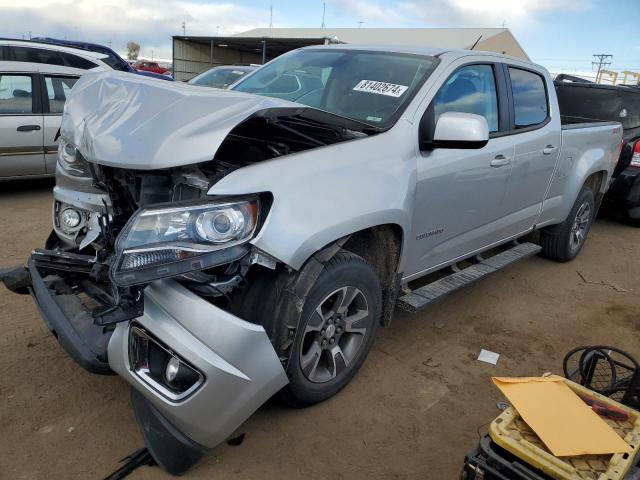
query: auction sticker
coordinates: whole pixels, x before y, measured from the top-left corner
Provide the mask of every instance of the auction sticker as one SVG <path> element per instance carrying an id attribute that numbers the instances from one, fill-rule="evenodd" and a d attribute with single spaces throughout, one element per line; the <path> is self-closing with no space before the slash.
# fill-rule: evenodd
<path id="1" fill-rule="evenodd" d="M 354 91 L 358 91 L 396 97 L 400 97 L 408 88 L 408 86 L 401 85 L 384 82 L 368 80 L 361 80 L 353 89 Z"/>

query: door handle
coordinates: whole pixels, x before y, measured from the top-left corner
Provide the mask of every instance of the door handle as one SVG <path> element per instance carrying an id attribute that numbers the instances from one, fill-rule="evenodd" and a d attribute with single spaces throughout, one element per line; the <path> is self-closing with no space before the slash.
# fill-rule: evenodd
<path id="1" fill-rule="evenodd" d="M 25 125 L 17 127 L 17 131 L 20 132 L 37 131 L 41 129 L 42 128 L 38 125 Z"/>
<path id="2" fill-rule="evenodd" d="M 542 151 L 543 154 L 545 155 L 549 155 L 557 152 L 558 151 L 558 147 L 551 145 L 547 145 Z"/>
<path id="3" fill-rule="evenodd" d="M 510 164 L 510 158 L 507 157 L 503 155 L 497 155 L 490 163 L 491 168 L 492 167 L 497 168 Z"/>

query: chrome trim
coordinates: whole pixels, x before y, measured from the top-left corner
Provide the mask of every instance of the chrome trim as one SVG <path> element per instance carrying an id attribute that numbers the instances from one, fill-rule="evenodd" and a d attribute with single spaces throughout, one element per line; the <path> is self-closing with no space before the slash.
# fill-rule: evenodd
<path id="1" fill-rule="evenodd" d="M 128 365 L 131 371 L 139 378 L 171 402 L 178 403 L 187 398 L 202 386 L 205 380 L 204 375 L 197 368 L 177 354 L 163 345 L 149 334 L 146 330 L 134 324 L 130 327 L 129 334 Z M 148 368 L 135 368 L 132 364 L 142 352 L 137 351 L 134 339 L 135 335 L 155 344 L 169 355 L 177 358 L 182 362 L 186 364 L 198 374 L 198 379 L 190 388 L 183 392 L 178 394 L 170 390 L 156 380 L 152 377 Z"/>

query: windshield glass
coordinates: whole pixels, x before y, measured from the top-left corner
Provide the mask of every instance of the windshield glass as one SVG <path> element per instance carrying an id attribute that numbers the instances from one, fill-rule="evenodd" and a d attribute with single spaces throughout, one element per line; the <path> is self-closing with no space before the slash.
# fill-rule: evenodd
<path id="1" fill-rule="evenodd" d="M 246 71 L 235 69 L 228 69 L 213 69 L 203 73 L 191 79 L 188 83 L 196 85 L 213 87 L 216 88 L 226 88 L 248 72 Z"/>
<path id="2" fill-rule="evenodd" d="M 296 102 L 376 126 L 385 126 L 393 122 L 434 67 L 437 60 L 433 57 L 395 53 L 334 49 L 303 49 L 277 58 L 234 86 L 233 90 L 274 97 Z"/>

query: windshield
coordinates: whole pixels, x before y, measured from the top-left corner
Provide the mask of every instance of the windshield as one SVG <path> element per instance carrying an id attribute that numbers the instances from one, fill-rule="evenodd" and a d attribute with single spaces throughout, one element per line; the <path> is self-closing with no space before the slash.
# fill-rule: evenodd
<path id="1" fill-rule="evenodd" d="M 274 97 L 296 102 L 376 126 L 386 126 L 394 121 L 435 66 L 436 61 L 434 57 L 395 53 L 334 49 L 303 49 L 279 57 L 234 86 L 233 90 Z"/>
<path id="2" fill-rule="evenodd" d="M 218 88 L 226 88 L 248 72 L 243 70 L 223 68 L 224 69 L 216 68 L 203 73 L 191 79 L 188 83 L 196 85 Z"/>

